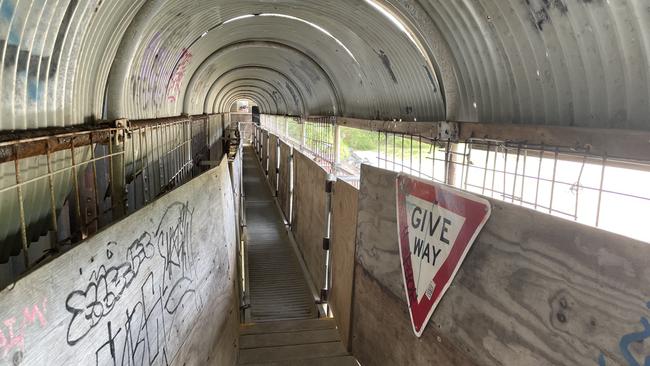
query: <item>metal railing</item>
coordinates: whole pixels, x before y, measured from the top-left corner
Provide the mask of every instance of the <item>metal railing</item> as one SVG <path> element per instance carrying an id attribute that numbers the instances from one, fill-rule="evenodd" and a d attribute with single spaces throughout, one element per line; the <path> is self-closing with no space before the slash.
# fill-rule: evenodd
<path id="1" fill-rule="evenodd" d="M 265 129 L 291 144 L 293 148 L 298 150 L 304 153 L 310 157 L 329 173 L 334 173 L 335 169 L 335 125 L 336 119 L 332 117 L 318 117 L 302 119 L 295 117 L 274 116 L 270 115 L 263 115 L 261 119 L 261 126 Z"/>
<path id="2" fill-rule="evenodd" d="M 475 138 L 459 141 L 446 140 L 418 134 L 397 133 L 383 130 L 369 131 L 363 130 L 364 137 L 372 136 L 372 147 L 354 150 L 354 141 L 343 134 L 340 143 L 346 152 L 345 157 L 336 157 L 334 145 L 336 118 L 332 117 L 301 121 L 302 129 L 302 141 L 298 142 L 289 136 L 281 122 L 274 121 L 285 117 L 266 116 L 264 127 L 302 151 L 306 152 L 329 172 L 358 187 L 361 164 L 367 164 L 393 171 L 403 172 L 479 194 L 649 242 L 650 234 L 644 228 L 643 218 L 650 207 L 650 192 L 647 184 L 650 180 L 650 161 L 624 161 L 593 154 L 587 149 L 565 146 L 534 145 L 521 142 L 501 141 Z"/>
<path id="3" fill-rule="evenodd" d="M 11 273 L 0 276 L 0 287 L 61 252 L 66 250 L 119 219 L 138 210 L 163 194 L 185 183 L 209 168 L 200 164 L 203 160 L 214 160 L 224 152 L 219 143 L 224 129 L 222 115 L 139 121 L 119 121 L 113 126 L 102 126 L 52 134 L 39 132 L 41 136 L 29 137 L 30 132 L 17 137 L 6 135 L 0 145 L 0 213 L 3 219 L 0 225 L 0 263 L 10 262 Z"/>

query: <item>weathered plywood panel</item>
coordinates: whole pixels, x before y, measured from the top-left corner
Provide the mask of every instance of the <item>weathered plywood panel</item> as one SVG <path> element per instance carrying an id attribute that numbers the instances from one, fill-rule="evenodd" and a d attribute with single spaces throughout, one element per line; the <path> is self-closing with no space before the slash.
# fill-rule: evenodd
<path id="1" fill-rule="evenodd" d="M 340 331 L 343 344 L 349 348 L 350 319 L 351 313 L 353 278 L 354 274 L 356 229 L 358 204 L 358 189 L 339 179 L 334 185 L 332 197 L 331 252 L 331 267 L 332 277 L 330 302 Z"/>
<path id="2" fill-rule="evenodd" d="M 211 352 L 218 353 L 222 364 L 232 364 L 236 358 L 237 302 L 235 284 L 235 225 L 233 215 L 223 215 L 234 210 L 232 188 L 227 164 L 224 159 L 219 167 L 208 172 L 105 230 L 6 289 L 0 295 L 0 364 L 43 365 L 134 365 L 205 364 Z M 213 348 L 200 349 L 198 341 Z M 214 345 L 223 345 L 216 351 Z"/>
<path id="3" fill-rule="evenodd" d="M 370 276 L 363 266 L 357 262 L 355 272 L 352 329 L 351 339 L 352 353 L 363 366 L 386 365 L 461 365 L 466 366 L 483 365 L 479 362 L 475 363 L 448 339 L 433 327 L 426 330 L 420 339 L 416 338 L 413 332 L 407 307 L 402 298 L 396 296 Z"/>
<path id="4" fill-rule="evenodd" d="M 407 316 L 393 317 L 394 311 L 387 311 L 393 304 L 407 313 L 398 251 L 395 206 L 395 173 L 364 166 L 360 193 L 357 240 L 357 266 L 354 292 L 353 329 L 353 351 L 364 365 L 386 364 L 378 360 L 389 359 L 394 350 L 407 345 L 433 342 L 432 335 L 442 344 L 452 344 L 465 355 L 457 361 L 451 358 L 441 364 L 452 365 L 466 364 L 464 356 L 482 365 L 627 365 L 631 356 L 641 361 L 646 354 L 642 343 L 625 343 L 645 328 L 638 320 L 648 314 L 646 304 L 650 297 L 650 245 L 520 207 L 492 200 L 492 215 L 470 251 L 452 286 L 434 314 L 422 340 L 418 341 L 411 332 L 401 332 L 402 336 L 388 338 L 379 329 L 384 327 L 410 329 Z M 415 353 L 428 352 L 441 358 L 443 354 L 436 346 L 425 349 L 406 349 L 403 354 L 408 364 L 421 364 Z M 622 355 L 621 346 L 630 352 L 629 356 Z M 372 304 L 382 304 L 379 310 L 371 309 Z M 391 322 L 401 322 L 398 327 Z"/>
<path id="5" fill-rule="evenodd" d="M 269 137 L 269 166 L 268 179 L 272 189 L 272 193 L 275 195 L 278 186 L 277 182 L 277 178 L 278 174 L 276 169 L 278 165 L 278 157 L 277 148 L 278 140 L 277 136 L 271 134 Z"/>
<path id="6" fill-rule="evenodd" d="M 230 163 L 230 168 L 232 180 L 232 184 L 234 196 L 235 211 L 238 215 L 236 224 L 239 226 L 242 223 L 238 221 L 242 218 L 239 214 L 242 212 L 241 201 L 243 178 L 242 174 L 243 172 L 243 148 L 240 146 L 236 155 Z"/>
<path id="7" fill-rule="evenodd" d="M 265 173 L 268 167 L 268 153 L 269 137 L 269 133 L 263 129 L 262 134 L 262 140 L 261 138 L 262 148 L 261 161 L 262 167 Z"/>
<path id="8" fill-rule="evenodd" d="M 325 279 L 325 262 L 326 254 L 323 248 L 323 242 L 327 220 L 326 194 L 325 190 L 327 178 L 327 173 L 313 161 L 298 151 L 294 151 L 294 165 L 295 175 L 293 215 L 292 230 L 299 248 L 313 281 L 314 285 L 317 289 L 323 288 Z"/>
<path id="9" fill-rule="evenodd" d="M 291 169 L 292 159 L 291 161 L 292 148 L 283 141 L 280 141 L 280 169 L 279 174 L 278 197 L 278 201 L 286 219 L 290 217 L 290 189 Z"/>

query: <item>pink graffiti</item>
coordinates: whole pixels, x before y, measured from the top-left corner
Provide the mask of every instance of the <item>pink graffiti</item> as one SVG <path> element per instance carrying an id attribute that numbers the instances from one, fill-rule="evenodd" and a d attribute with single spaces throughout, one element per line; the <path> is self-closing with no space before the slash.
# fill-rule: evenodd
<path id="1" fill-rule="evenodd" d="M 180 88 L 187 70 L 187 67 L 191 61 L 193 56 L 187 49 L 183 49 L 183 53 L 174 73 L 170 81 L 168 95 L 168 101 L 172 102 L 176 102 L 177 96 L 180 92 Z"/>
<path id="2" fill-rule="evenodd" d="M 160 74 L 160 70 L 163 66 L 159 64 L 159 60 L 165 60 L 170 56 L 170 52 L 164 47 L 161 33 L 156 32 L 146 48 L 142 57 L 142 61 L 138 78 L 139 82 L 144 84 L 142 90 L 144 95 L 142 108 L 146 110 L 151 106 L 156 107 L 164 100 L 166 93 L 166 87 L 158 87 L 157 78 L 152 76 Z"/>
<path id="3" fill-rule="evenodd" d="M 29 306 L 25 307 L 22 313 L 22 319 L 19 321 L 16 316 L 7 319 L 2 322 L 4 327 L 0 326 L 0 350 L 2 354 L 0 359 L 4 359 L 9 353 L 15 349 L 25 350 L 25 331 L 29 328 L 40 324 L 40 329 L 46 328 L 47 322 L 45 315 L 47 311 L 47 299 L 44 299 L 41 304 L 35 304 L 31 307 Z"/>

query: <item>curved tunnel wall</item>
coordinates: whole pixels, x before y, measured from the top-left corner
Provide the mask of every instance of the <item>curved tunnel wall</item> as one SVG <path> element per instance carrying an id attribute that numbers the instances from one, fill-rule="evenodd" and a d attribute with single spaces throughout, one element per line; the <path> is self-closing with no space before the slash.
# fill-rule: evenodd
<path id="1" fill-rule="evenodd" d="M 231 89 L 233 95 L 255 94 L 268 113 L 313 115 L 334 114 L 360 118 L 422 120 L 452 120 L 633 129 L 648 129 L 650 17 L 645 1 L 512 0 L 448 1 L 441 0 L 289 1 L 193 0 L 86 1 L 2 0 L 0 7 L 3 67 L 0 71 L 2 103 L 0 127 L 5 130 L 84 124 L 103 117 L 136 119 L 222 111 L 225 80 L 263 79 L 252 88 Z"/>

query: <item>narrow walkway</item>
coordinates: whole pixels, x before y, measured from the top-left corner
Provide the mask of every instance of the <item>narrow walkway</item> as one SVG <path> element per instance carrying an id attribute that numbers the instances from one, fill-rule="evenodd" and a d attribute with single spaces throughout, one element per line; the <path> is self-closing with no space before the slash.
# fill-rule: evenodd
<path id="1" fill-rule="evenodd" d="M 238 365 L 293 366 L 311 365 L 316 366 L 354 366 L 359 365 L 354 357 L 350 356 L 340 339 L 340 333 L 333 318 L 317 319 L 317 310 L 295 252 L 291 246 L 283 221 L 259 164 L 258 159 L 252 147 L 246 147 L 244 151 L 244 182 L 250 301 L 250 315 L 240 329 L 239 352 Z"/>
<path id="2" fill-rule="evenodd" d="M 253 149 L 249 146 L 244 148 L 244 180 L 245 208 L 247 228 L 247 241 L 250 295 L 250 317 L 247 321 L 258 322 L 280 320 L 317 318 L 317 310 L 300 266 L 290 242 L 282 219 Z"/>

